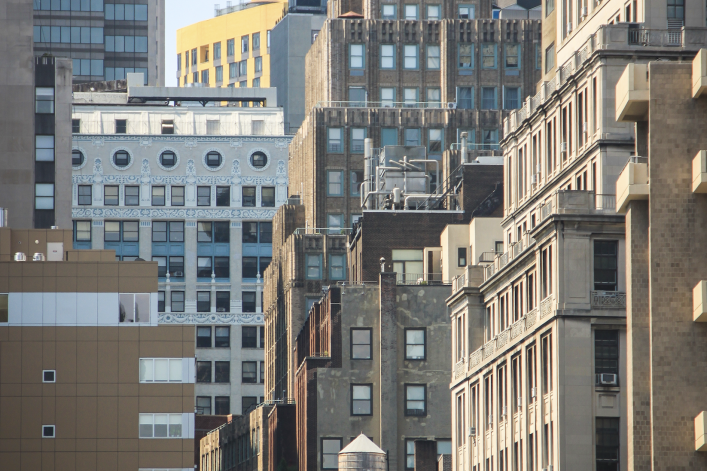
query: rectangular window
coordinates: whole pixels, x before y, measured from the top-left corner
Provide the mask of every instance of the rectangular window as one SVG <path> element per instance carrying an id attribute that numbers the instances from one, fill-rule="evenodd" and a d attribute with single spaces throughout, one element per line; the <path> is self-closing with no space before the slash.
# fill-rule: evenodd
<path id="1" fill-rule="evenodd" d="M 330 275 L 330 280 L 346 280 L 346 255 L 342 254 L 331 254 L 329 259 Z M 343 215 L 341 215 L 342 221 L 343 224 Z"/>
<path id="2" fill-rule="evenodd" d="M 259 50 L 260 46 L 260 32 L 258 32 L 252 34 L 252 40 L 253 50 Z"/>
<path id="3" fill-rule="evenodd" d="M 414 445 L 415 439 L 406 439 L 405 444 L 406 442 L 406 458 L 405 469 L 415 469 L 415 460 Z"/>
<path id="4" fill-rule="evenodd" d="M 216 188 L 216 206 L 226 207 L 230 206 L 230 186 L 220 186 Z"/>
<path id="5" fill-rule="evenodd" d="M 257 278 L 258 272 L 258 257 L 242 257 L 242 278 L 248 278 L 250 279 Z"/>
<path id="6" fill-rule="evenodd" d="M 431 108 L 437 107 L 441 107 L 441 89 L 437 87 L 427 88 L 427 98 L 426 100 L 428 104 L 427 106 Z"/>
<path id="7" fill-rule="evenodd" d="M 496 109 L 496 87 L 481 87 L 482 96 L 481 97 L 482 101 L 481 105 L 481 109 Z"/>
<path id="8" fill-rule="evenodd" d="M 260 362 L 260 383 L 263 384 L 264 384 L 265 374 L 265 370 L 264 365 L 265 367 L 265 362 Z"/>
<path id="9" fill-rule="evenodd" d="M 236 77 L 237 75 L 237 63 L 230 63 L 229 66 L 229 79 L 232 79 Z"/>
<path id="10" fill-rule="evenodd" d="M 139 186 L 126 186 L 124 189 L 124 204 L 127 206 L 139 206 Z"/>
<path id="11" fill-rule="evenodd" d="M 428 129 L 428 154 L 441 154 L 443 149 L 443 129 Z"/>
<path id="12" fill-rule="evenodd" d="M 458 248 L 458 257 L 457 255 L 458 263 L 458 267 L 465 267 L 467 264 L 467 250 L 465 247 L 462 247 Z"/>
<path id="13" fill-rule="evenodd" d="M 520 69 L 520 45 L 516 43 L 512 43 L 510 44 L 505 44 L 505 69 Z"/>
<path id="14" fill-rule="evenodd" d="M 547 0 L 546 5 L 546 9 L 545 13 L 546 17 L 553 11 L 554 11 L 554 0 Z"/>
<path id="15" fill-rule="evenodd" d="M 214 399 L 215 411 L 215 415 L 226 415 L 230 414 L 230 397 L 226 396 L 216 396 Z"/>
<path id="16" fill-rule="evenodd" d="M 254 61 L 254 69 L 255 73 L 258 73 L 262 72 L 262 57 L 256 57 Z"/>
<path id="17" fill-rule="evenodd" d="M 368 384 L 351 384 L 351 395 L 352 399 L 351 408 L 351 415 L 372 415 L 372 385 Z"/>
<path id="18" fill-rule="evenodd" d="M 339 153 L 343 152 L 343 147 L 342 143 L 343 139 L 343 128 L 328 128 L 328 132 L 327 135 L 328 139 L 327 144 L 327 151 L 331 153 Z"/>
<path id="19" fill-rule="evenodd" d="M 426 356 L 425 339 L 426 341 L 426 329 L 422 328 L 423 329 L 405 329 L 405 356 L 406 360 L 424 360 Z"/>
<path id="20" fill-rule="evenodd" d="M 247 75 L 247 62 L 248 61 L 244 60 L 239 62 L 239 75 L 244 79 Z M 245 81 L 240 82 L 240 88 L 244 88 L 247 86 Z"/>
<path id="21" fill-rule="evenodd" d="M 351 128 L 351 140 L 350 144 L 352 153 L 363 153 L 364 147 L 364 139 L 366 138 L 367 130 L 366 128 Z"/>
<path id="22" fill-rule="evenodd" d="M 505 94 L 504 101 L 504 109 L 510 110 L 513 109 L 520 109 L 520 87 L 505 87 L 504 90 Z"/>
<path id="23" fill-rule="evenodd" d="M 214 383 L 230 383 L 230 361 L 215 361 L 215 378 Z"/>
<path id="24" fill-rule="evenodd" d="M 350 172 L 350 180 L 349 184 L 350 188 L 350 196 L 356 196 L 356 197 L 360 196 L 360 188 L 363 181 L 363 170 L 354 170 Z"/>
<path id="25" fill-rule="evenodd" d="M 116 119 L 115 122 L 115 134 L 126 134 L 127 123 L 127 119 Z"/>
<path id="26" fill-rule="evenodd" d="M 165 186 L 152 186 L 152 206 L 165 206 Z"/>
<path id="27" fill-rule="evenodd" d="M 552 340 L 551 334 L 549 334 L 541 339 L 542 351 L 542 367 L 543 395 L 553 390 L 553 363 Z"/>
<path id="28" fill-rule="evenodd" d="M 339 469 L 338 460 L 338 454 L 341 449 L 342 443 L 342 438 L 321 438 L 321 457 L 322 469 Z"/>
<path id="29" fill-rule="evenodd" d="M 196 344 L 197 348 L 212 348 L 211 335 L 211 330 L 212 330 L 210 326 L 198 326 L 196 334 L 197 338 Z"/>
<path id="30" fill-rule="evenodd" d="M 35 184 L 35 209 L 39 209 L 54 210 L 54 184 L 49 184 L 45 183 L 41 184 L 37 183 L 39 184 Z"/>
<path id="31" fill-rule="evenodd" d="M 211 206 L 211 186 L 198 186 L 197 189 L 197 206 Z"/>
<path id="32" fill-rule="evenodd" d="M 158 312 L 165 312 L 165 291 L 158 291 Z"/>
<path id="33" fill-rule="evenodd" d="M 235 40 L 233 39 L 228 39 L 227 42 L 227 56 L 233 56 L 235 52 Z"/>
<path id="34" fill-rule="evenodd" d="M 405 16 L 404 14 L 404 19 L 407 20 L 418 20 L 419 18 L 418 9 L 418 5 L 405 5 L 404 8 Z"/>
<path id="35" fill-rule="evenodd" d="M 407 70 L 417 70 L 419 66 L 418 64 L 419 52 L 419 45 L 403 45 L 404 57 L 403 68 Z"/>
<path id="36" fill-rule="evenodd" d="M 257 383 L 257 361 L 243 361 L 242 364 L 242 383 L 253 384 Z"/>
<path id="37" fill-rule="evenodd" d="M 251 313 L 256 312 L 256 292 L 248 292 L 244 291 L 242 294 L 242 312 L 247 313 Z"/>
<path id="38" fill-rule="evenodd" d="M 104 186 L 104 205 L 113 205 L 117 206 L 119 203 L 119 186 L 115 185 L 116 186 L 110 185 L 112 186 Z"/>
<path id="39" fill-rule="evenodd" d="M 459 69 L 464 70 L 468 70 L 473 69 L 473 51 L 474 49 L 473 44 L 459 44 Z"/>
<path id="40" fill-rule="evenodd" d="M 260 222 L 259 225 L 260 233 L 259 238 L 260 236 L 260 243 L 272 243 L 272 222 Z"/>
<path id="41" fill-rule="evenodd" d="M 410 107 L 408 108 L 416 107 L 419 100 L 419 89 L 415 87 L 416 88 L 404 88 L 403 90 L 404 94 L 403 99 L 404 97 L 404 107 Z"/>
<path id="42" fill-rule="evenodd" d="M 254 397 L 244 396 L 242 399 L 242 415 L 248 414 L 258 403 L 258 398 Z M 245 461 L 245 456 L 248 450 L 245 449 L 247 445 L 246 440 L 249 436 L 246 434 L 239 440 L 243 447 L 243 454 L 244 458 L 243 461 Z"/>
<path id="43" fill-rule="evenodd" d="M 35 135 L 35 157 L 36 161 L 54 161 L 54 152 L 55 140 L 53 135 Z"/>
<path id="44" fill-rule="evenodd" d="M 349 65 L 350 69 L 362 69 L 365 67 L 364 48 L 364 44 L 350 44 L 349 49 Z"/>
<path id="45" fill-rule="evenodd" d="M 405 387 L 405 396 L 406 400 L 405 411 L 405 416 L 423 416 L 427 415 L 426 406 L 426 385 L 413 385 L 407 384 Z"/>
<path id="46" fill-rule="evenodd" d="M 474 19 L 475 17 L 475 6 L 473 5 L 459 5 L 458 8 L 458 18 L 461 19 Z"/>
<path id="47" fill-rule="evenodd" d="M 210 291 L 197 291 L 197 312 L 211 312 Z"/>
<path id="48" fill-rule="evenodd" d="M 420 133 L 420 128 L 407 128 L 404 130 L 405 140 L 405 144 L 403 145 L 410 146 L 418 146 L 421 144 Z"/>
<path id="49" fill-rule="evenodd" d="M 173 359 L 164 358 L 144 359 L 139 359 L 139 382 L 144 383 L 171 382 L 182 383 L 182 366 L 183 362 L 181 358 Z"/>
<path id="50" fill-rule="evenodd" d="M 456 104 L 458 109 L 473 109 L 473 87 L 457 87 L 457 91 Z"/>
<path id="51" fill-rule="evenodd" d="M 372 350 L 371 346 L 372 330 L 371 328 L 351 328 L 351 359 L 359 359 L 370 360 L 372 357 Z"/>
<path id="52" fill-rule="evenodd" d="M 74 221 L 75 229 L 75 237 L 76 241 L 86 241 L 91 242 L 91 221 Z"/>
<path id="53" fill-rule="evenodd" d="M 611 374 L 618 375 L 619 371 L 619 336 L 617 330 L 595 330 L 595 374 Z"/>
<path id="54" fill-rule="evenodd" d="M 211 373 L 212 366 L 211 361 L 197 361 L 197 375 L 196 379 L 197 383 L 212 383 L 212 371 Z"/>
<path id="55" fill-rule="evenodd" d="M 426 48 L 427 70 L 440 70 L 440 45 L 427 45 Z"/>
<path id="56" fill-rule="evenodd" d="M 211 396 L 196 396 L 196 415 L 211 415 Z"/>
<path id="57" fill-rule="evenodd" d="M 226 348 L 230 347 L 230 327 L 226 326 L 225 327 L 221 326 L 217 326 L 215 329 L 215 347 L 220 348 Z M 217 300 L 220 293 L 220 292 L 217 295 Z"/>
<path id="58" fill-rule="evenodd" d="M 256 199 L 256 187 L 242 187 L 242 205 L 245 207 L 255 207 Z"/>
<path id="59" fill-rule="evenodd" d="M 327 196 L 343 196 L 343 171 L 339 170 L 327 170 Z"/>
<path id="60" fill-rule="evenodd" d="M 395 88 L 389 87 L 382 87 L 380 90 L 380 95 L 381 107 L 393 107 L 395 102 Z"/>
<path id="61" fill-rule="evenodd" d="M 242 348 L 257 348 L 257 327 L 253 326 L 242 326 Z"/>
<path id="62" fill-rule="evenodd" d="M 395 70 L 395 53 L 396 45 L 392 44 L 381 44 L 381 69 L 390 70 Z"/>
<path id="63" fill-rule="evenodd" d="M 171 206 L 184 206 L 184 187 L 178 186 L 171 186 Z"/>
<path id="64" fill-rule="evenodd" d="M 244 53 L 248 53 L 249 49 L 249 36 L 245 35 L 247 36 L 242 36 L 241 41 L 241 52 Z"/>
<path id="65" fill-rule="evenodd" d="M 596 467 L 597 471 L 617 471 L 620 469 L 619 464 L 619 455 L 620 447 L 619 436 L 620 418 L 596 417 Z"/>
<path id="66" fill-rule="evenodd" d="M 171 312 L 184 312 L 184 291 L 171 291 Z"/>
<path id="67" fill-rule="evenodd" d="M 275 187 L 261 187 L 261 207 L 275 207 Z"/>
<path id="68" fill-rule="evenodd" d="M 222 66 L 218 66 L 215 68 L 216 76 L 215 78 L 216 82 L 222 82 L 223 80 L 223 68 Z"/>
<path id="69" fill-rule="evenodd" d="M 427 8 L 427 20 L 436 21 L 441 19 L 441 9 L 440 5 L 428 5 Z"/>
<path id="70" fill-rule="evenodd" d="M 482 54 L 482 68 L 487 69 L 492 69 L 496 68 L 496 44 L 482 44 L 481 48 Z"/>
<path id="71" fill-rule="evenodd" d="M 594 240 L 594 289 L 604 291 L 617 291 L 618 287 L 618 241 L 600 240 Z"/>
<path id="72" fill-rule="evenodd" d="M 139 413 L 139 438 L 182 438 L 182 414 L 151 414 Z"/>
<path id="73" fill-rule="evenodd" d="M 79 119 L 72 119 L 72 133 L 80 133 L 81 131 L 81 120 Z"/>
<path id="74" fill-rule="evenodd" d="M 54 88 L 44 87 L 37 87 L 35 90 L 36 107 L 35 112 L 38 114 L 54 114 Z"/>
<path id="75" fill-rule="evenodd" d="M 545 74 L 549 73 L 554 67 L 555 55 L 555 48 L 553 42 L 545 51 Z"/>
<path id="76" fill-rule="evenodd" d="M 321 279 L 321 254 L 305 254 L 306 264 L 306 279 Z"/>
<path id="77" fill-rule="evenodd" d="M 394 146 L 398 145 L 398 132 L 397 128 L 381 128 L 381 147 L 388 146 Z"/>
<path id="78" fill-rule="evenodd" d="M 242 222 L 242 243 L 258 243 L 258 222 Z"/>
<path id="79" fill-rule="evenodd" d="M 78 205 L 92 205 L 92 185 L 78 185 Z"/>
<path id="80" fill-rule="evenodd" d="M 397 19 L 396 9 L 396 5 L 382 5 L 381 8 L 381 19 L 383 19 L 392 20 Z"/>

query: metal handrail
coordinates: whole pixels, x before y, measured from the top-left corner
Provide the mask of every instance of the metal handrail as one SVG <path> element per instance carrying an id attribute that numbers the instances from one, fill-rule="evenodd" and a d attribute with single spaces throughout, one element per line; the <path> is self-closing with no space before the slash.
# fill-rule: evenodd
<path id="1" fill-rule="evenodd" d="M 294 234 L 297 235 L 319 235 L 323 234 L 328 235 L 344 235 L 349 234 L 352 230 L 352 228 L 339 228 L 335 227 L 317 228 L 304 227 L 295 229 Z"/>

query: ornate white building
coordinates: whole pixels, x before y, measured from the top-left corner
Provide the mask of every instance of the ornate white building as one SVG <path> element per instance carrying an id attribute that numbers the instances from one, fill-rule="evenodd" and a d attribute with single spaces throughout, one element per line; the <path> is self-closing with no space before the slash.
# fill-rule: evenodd
<path id="1" fill-rule="evenodd" d="M 261 402 L 263 394 L 263 346 L 262 273 L 271 260 L 272 219 L 278 206 L 287 201 L 287 162 L 290 137 L 282 134 L 283 109 L 266 106 L 250 107 L 216 106 L 178 106 L 165 105 L 172 89 L 153 89 L 166 98 L 160 102 L 134 103 L 131 86 L 128 93 L 74 93 L 72 209 L 75 248 L 114 249 L 119 260 L 149 259 L 159 263 L 159 324 L 197 324 L 197 369 L 196 404 L 199 414 L 240 414 L 251 405 Z M 239 101 L 238 89 L 209 89 L 210 98 Z M 199 99 L 200 89 L 181 89 L 182 101 L 189 92 Z M 153 87 L 139 87 L 143 95 Z"/>

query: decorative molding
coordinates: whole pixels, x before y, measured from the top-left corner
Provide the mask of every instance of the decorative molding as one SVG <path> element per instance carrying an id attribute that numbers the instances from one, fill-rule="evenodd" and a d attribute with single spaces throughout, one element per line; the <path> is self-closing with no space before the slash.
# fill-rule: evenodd
<path id="1" fill-rule="evenodd" d="M 264 324 L 264 315 L 259 313 L 245 314 L 236 314 L 206 313 L 202 314 L 192 313 L 160 313 L 158 316 L 158 324 L 228 324 L 232 325 L 253 324 Z"/>
<path id="2" fill-rule="evenodd" d="M 167 207 L 152 208 L 148 207 L 112 208 L 99 208 L 80 206 L 75 206 L 72 210 L 72 218 L 133 219 L 245 219 L 268 220 L 273 218 L 276 213 L 276 209 L 237 209 L 215 208 L 204 209 L 179 207 L 179 209 Z"/>
<path id="3" fill-rule="evenodd" d="M 141 138 L 139 144 L 142 147 L 151 147 L 152 145 L 152 138 Z"/>
<path id="4" fill-rule="evenodd" d="M 233 148 L 242 148 L 243 146 L 243 141 L 240 139 L 231 139 L 229 145 Z"/>
<path id="5" fill-rule="evenodd" d="M 133 164 L 135 160 L 132 151 L 127 147 L 122 146 L 116 147 L 110 152 L 109 158 L 109 162 L 114 169 L 122 172 L 128 170 Z M 129 156 L 129 162 L 127 166 L 123 167 L 119 167 L 113 163 L 115 153 L 121 150 L 127 152 Z"/>
<path id="6" fill-rule="evenodd" d="M 73 146 L 72 147 L 72 151 L 77 150 L 81 152 L 83 156 L 83 162 L 82 164 L 78 166 L 73 166 L 72 164 L 72 170 L 75 171 L 80 170 L 85 167 L 88 161 L 88 154 L 86 150 L 82 147 L 75 145 Z"/>
<path id="7" fill-rule="evenodd" d="M 90 136 L 89 139 L 85 139 L 88 141 L 95 147 L 103 147 L 105 143 L 104 137 L 100 137 Z"/>
<path id="8" fill-rule="evenodd" d="M 277 169 L 277 173 L 275 173 L 279 176 L 286 176 L 287 174 L 287 168 L 286 164 L 284 160 L 279 160 L 278 163 Z"/>
<path id="9" fill-rule="evenodd" d="M 180 161 L 180 157 L 179 153 L 176 148 L 167 146 L 160 149 L 157 154 L 156 159 L 158 167 L 163 170 L 169 172 L 174 170 L 178 168 Z M 175 165 L 171 167 L 167 167 L 163 166 L 160 160 L 161 155 L 167 151 L 174 152 L 176 160 Z"/>
<path id="10" fill-rule="evenodd" d="M 272 160 L 269 151 L 266 149 L 261 147 L 257 147 L 251 149 L 248 154 L 246 161 L 247 165 L 254 171 L 261 172 L 266 170 L 270 165 Z M 265 155 L 267 160 L 265 166 L 261 168 L 256 167 L 252 165 L 251 161 L 252 159 L 252 155 L 257 152 L 261 152 Z"/>
<path id="11" fill-rule="evenodd" d="M 286 149 L 293 137 L 288 135 L 274 136 L 247 136 L 235 138 L 227 136 L 197 136 L 191 135 L 187 137 L 178 134 L 166 135 L 107 134 L 77 134 L 72 137 L 73 141 L 91 142 L 95 147 L 101 147 L 107 142 L 136 142 L 138 144 L 144 140 L 149 139 L 153 144 L 172 145 L 183 144 L 186 148 L 194 147 L 199 144 L 218 143 L 222 143 L 230 147 L 237 148 L 250 144 L 273 144 L 280 149 Z"/>

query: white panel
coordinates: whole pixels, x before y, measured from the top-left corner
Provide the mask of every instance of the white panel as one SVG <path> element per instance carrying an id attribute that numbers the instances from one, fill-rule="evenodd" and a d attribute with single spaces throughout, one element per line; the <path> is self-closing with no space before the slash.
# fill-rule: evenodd
<path id="1" fill-rule="evenodd" d="M 46 257 L 47 261 L 63 261 L 63 242 L 47 242 L 47 252 Z"/>
<path id="2" fill-rule="evenodd" d="M 183 436 L 183 438 L 194 438 L 194 432 L 195 426 L 194 417 L 194 413 L 182 413 L 182 420 L 183 434 L 186 434 L 188 436 Z"/>
<path id="3" fill-rule="evenodd" d="M 46 325 L 52 325 L 56 323 L 56 311 L 57 307 L 56 300 L 56 292 L 50 292 L 48 293 L 42 293 L 43 305 L 43 323 Z"/>
<path id="4" fill-rule="evenodd" d="M 118 293 L 97 293 L 98 305 L 97 321 L 98 325 L 115 325 L 119 323 L 119 297 Z"/>
<path id="5" fill-rule="evenodd" d="M 183 367 L 182 372 L 183 370 L 182 383 L 195 383 L 196 368 L 195 367 L 195 358 L 183 358 Z"/>
<path id="6" fill-rule="evenodd" d="M 42 293 L 32 292 L 24 292 L 22 298 L 22 325 L 42 325 L 42 320 L 43 298 Z"/>
<path id="7" fill-rule="evenodd" d="M 154 292 L 155 293 L 150 293 L 150 325 L 154 325 L 154 326 L 158 325 L 158 293 Z"/>
<path id="8" fill-rule="evenodd" d="M 90 293 L 80 292 L 76 294 L 76 323 L 79 325 L 90 325 L 94 326 L 97 325 L 97 312 L 98 308 L 97 301 L 97 293 Z"/>
<path id="9" fill-rule="evenodd" d="M 22 321 L 22 293 L 9 293 L 8 298 L 8 321 L 10 325 L 21 325 Z"/>
<path id="10" fill-rule="evenodd" d="M 76 325 L 77 308 L 76 303 L 77 302 L 76 293 L 67 293 L 59 292 L 56 296 L 57 303 L 56 320 L 57 325 Z"/>

